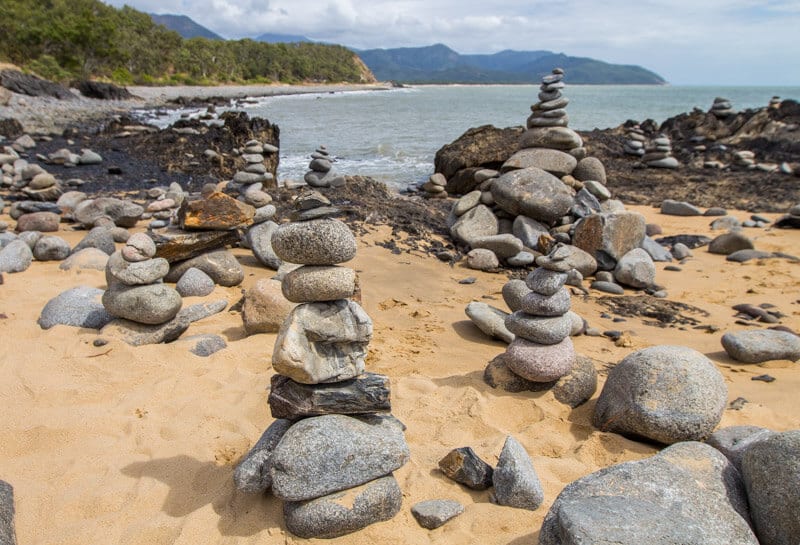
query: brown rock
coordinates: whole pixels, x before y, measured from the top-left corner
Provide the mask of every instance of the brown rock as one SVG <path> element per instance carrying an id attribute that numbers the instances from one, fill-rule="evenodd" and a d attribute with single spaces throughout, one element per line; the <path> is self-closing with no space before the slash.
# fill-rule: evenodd
<path id="1" fill-rule="evenodd" d="M 493 468 L 479 457 L 470 447 L 462 447 L 453 450 L 440 460 L 438 465 L 441 471 L 449 478 L 474 490 L 484 490 L 492 486 Z"/>
<path id="2" fill-rule="evenodd" d="M 36 212 L 25 214 L 19 217 L 16 228 L 18 232 L 30 231 L 49 232 L 53 232 L 58 231 L 60 219 L 59 215 L 54 212 Z"/>
<path id="3" fill-rule="evenodd" d="M 277 332 L 295 305 L 287 300 L 282 293 L 280 282 L 272 279 L 261 279 L 245 293 L 245 300 L 242 311 L 242 316 L 246 333 L 250 335 L 261 333 L 273 333 Z"/>
<path id="4" fill-rule="evenodd" d="M 490 125 L 485 125 L 470 129 L 452 143 L 444 146 L 437 151 L 435 158 L 435 172 L 441 172 L 449 180 L 455 173 L 464 168 L 484 166 L 488 168 L 497 168 L 510 157 L 517 148 L 519 139 L 523 131 L 523 127 L 499 128 Z"/>
<path id="5" fill-rule="evenodd" d="M 185 229 L 230 230 L 251 225 L 255 214 L 255 208 L 220 192 L 215 192 L 202 199 L 191 201 L 184 201 L 179 210 L 178 216 L 181 228 Z"/>
<path id="6" fill-rule="evenodd" d="M 238 242 L 241 236 L 235 231 L 208 231 L 191 233 L 173 232 L 159 234 L 152 232 L 147 234 L 156 242 L 156 257 L 161 257 L 172 263 L 186 260 L 200 255 Z"/>

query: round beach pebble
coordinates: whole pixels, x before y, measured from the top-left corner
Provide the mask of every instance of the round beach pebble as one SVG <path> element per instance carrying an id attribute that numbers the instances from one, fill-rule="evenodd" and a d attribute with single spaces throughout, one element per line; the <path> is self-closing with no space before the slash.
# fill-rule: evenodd
<path id="1" fill-rule="evenodd" d="M 347 225 L 336 219 L 320 219 L 303 222 L 296 222 L 281 225 L 274 233 L 272 239 L 272 247 L 277 256 L 284 261 L 307 265 L 333 265 L 351 260 L 355 256 L 357 247 L 355 238 Z"/>
<path id="2" fill-rule="evenodd" d="M 575 352 L 571 338 L 567 337 L 557 344 L 545 345 L 531 342 L 521 338 L 517 338 L 508 346 L 504 359 L 510 370 L 525 379 L 534 382 L 549 382 L 557 380 L 571 371 L 575 360 Z"/>
<path id="3" fill-rule="evenodd" d="M 208 295 L 213 292 L 215 284 L 212 278 L 200 269 L 192 267 L 185 271 L 176 284 L 176 289 L 182 297 L 202 297 Z"/>
<path id="4" fill-rule="evenodd" d="M 800 359 L 800 337 L 789 332 L 776 330 L 742 330 L 744 331 L 728 332 L 724 334 L 721 340 L 722 346 L 731 358 L 744 363 L 759 363 L 774 360 L 790 360 L 794 361 Z"/>
<path id="5" fill-rule="evenodd" d="M 281 285 L 284 297 L 291 302 L 298 303 L 344 299 L 352 297 L 356 290 L 356 274 L 354 270 L 348 267 L 330 266 L 318 266 L 304 265 L 288 273 L 284 278 Z"/>
<path id="6" fill-rule="evenodd" d="M 41 261 L 61 261 L 70 256 L 71 248 L 68 242 L 60 237 L 54 236 L 42 236 L 36 243 L 33 249 L 33 255 L 36 260 Z"/>

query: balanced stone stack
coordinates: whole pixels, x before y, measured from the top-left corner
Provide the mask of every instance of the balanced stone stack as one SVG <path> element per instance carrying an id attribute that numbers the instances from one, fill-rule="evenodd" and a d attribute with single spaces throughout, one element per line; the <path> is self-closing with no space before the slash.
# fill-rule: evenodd
<path id="1" fill-rule="evenodd" d="M 732 108 L 732 104 L 728 99 L 720 97 L 716 97 L 713 102 L 710 111 L 713 115 L 719 119 L 724 119 L 735 113 Z"/>
<path id="2" fill-rule="evenodd" d="M 241 156 L 244 160 L 246 164 L 244 170 L 239 171 L 234 175 L 233 179 L 228 185 L 229 188 L 236 191 L 246 199 L 244 200 L 258 209 L 259 205 L 248 202 L 246 194 L 248 188 L 251 188 L 255 183 L 260 190 L 262 185 L 266 187 L 275 186 L 275 179 L 272 173 L 268 171 L 264 163 L 265 159 L 264 155 L 267 154 L 277 153 L 278 148 L 270 144 L 263 143 L 256 140 L 249 140 L 241 150 Z"/>
<path id="3" fill-rule="evenodd" d="M 538 96 L 539 101 L 531 106 L 532 113 L 527 120 L 527 130 L 522 134 L 519 149 L 532 148 L 541 148 L 567 151 L 577 159 L 581 159 L 586 155 L 582 147 L 582 140 L 576 132 L 568 128 L 568 118 L 566 110 L 569 100 L 562 92 L 565 86 L 563 69 L 555 68 L 551 74 L 543 77 Z"/>
<path id="4" fill-rule="evenodd" d="M 772 96 L 768 104 L 768 108 L 772 109 L 776 109 L 780 107 L 782 102 L 781 98 L 778 96 Z"/>
<path id="5" fill-rule="evenodd" d="M 293 534 L 306 538 L 334 538 L 394 517 L 401 507 L 402 494 L 392 472 L 406 463 L 410 454 L 403 434 L 404 426 L 390 414 L 389 377 L 365 372 L 365 360 L 372 333 L 372 321 L 355 299 L 359 293 L 355 270 L 338 265 L 351 260 L 356 254 L 356 241 L 350 229 L 338 219 L 323 218 L 280 225 L 272 237 L 272 247 L 280 260 L 302 265 L 286 274 L 281 285 L 285 298 L 297 304 L 282 325 L 274 345 L 272 365 L 277 374 L 272 377 L 269 404 L 275 421 L 237 468 L 234 477 L 238 490 L 259 494 L 271 487 L 273 494 L 284 501 L 285 525 Z"/>
<path id="6" fill-rule="evenodd" d="M 443 174 L 439 173 L 435 173 L 421 186 L 427 198 L 445 198 L 449 195 L 446 190 L 447 180 Z"/>
<path id="7" fill-rule="evenodd" d="M 520 303 L 520 309 L 509 315 L 505 321 L 506 328 L 515 335 L 515 339 L 510 343 L 502 358 L 511 372 L 531 382 L 544 383 L 556 381 L 571 372 L 575 359 L 574 347 L 570 337 L 572 326 L 572 318 L 567 314 L 570 309 L 570 293 L 565 287 L 571 265 L 565 266 L 562 262 L 555 259 L 542 260 L 542 266 L 530 273 L 525 280 L 527 287 L 532 291 L 524 296 Z"/>
<path id="8" fill-rule="evenodd" d="M 173 288 L 164 284 L 161 280 L 168 274 L 170 266 L 166 259 L 154 257 L 156 253 L 156 244 L 146 233 L 137 233 L 130 237 L 123 248 L 113 253 L 109 258 L 105 270 L 108 289 L 102 295 L 102 303 L 109 314 L 141 324 L 156 325 L 165 323 L 175 317 L 182 305 L 182 299 L 179 293 Z"/>
<path id="9" fill-rule="evenodd" d="M 645 148 L 645 153 L 642 157 L 642 162 L 649 167 L 654 168 L 662 168 L 673 169 L 677 168 L 679 164 L 676 158 L 672 156 L 671 140 L 666 134 L 660 134 Z"/>
<path id="10" fill-rule="evenodd" d="M 336 174 L 333 168 L 333 160 L 330 155 L 325 146 L 321 145 L 311 155 L 311 160 L 309 164 L 309 171 L 304 175 L 304 179 L 307 184 L 313 187 L 342 187 L 345 183 L 345 178 Z"/>
<path id="11" fill-rule="evenodd" d="M 732 156 L 733 164 L 737 166 L 742 167 L 749 169 L 754 169 L 756 164 L 755 157 L 755 153 L 749 150 L 740 150 L 734 152 Z"/>
<path id="12" fill-rule="evenodd" d="M 623 145 L 623 150 L 625 154 L 641 157 L 645 154 L 645 147 L 646 137 L 644 132 L 638 124 L 630 127 L 626 134 L 626 139 Z"/>

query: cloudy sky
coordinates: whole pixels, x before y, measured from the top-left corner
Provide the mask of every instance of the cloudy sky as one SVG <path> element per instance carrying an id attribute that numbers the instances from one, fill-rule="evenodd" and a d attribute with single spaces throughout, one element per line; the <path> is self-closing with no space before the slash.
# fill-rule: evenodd
<path id="1" fill-rule="evenodd" d="M 800 85 L 800 0 L 605 0 L 506 0 L 499 3 L 473 0 L 104 0 L 117 7 L 126 4 L 145 12 L 183 14 L 227 39 L 250 37 L 266 32 L 303 35 L 314 40 L 338 43 L 357 49 L 419 46 L 443 43 L 461 53 L 492 53 L 505 49 L 528 50 L 545 49 L 577 56 L 587 56 L 613 63 L 638 64 L 655 71 L 674 84 L 761 85 Z"/>

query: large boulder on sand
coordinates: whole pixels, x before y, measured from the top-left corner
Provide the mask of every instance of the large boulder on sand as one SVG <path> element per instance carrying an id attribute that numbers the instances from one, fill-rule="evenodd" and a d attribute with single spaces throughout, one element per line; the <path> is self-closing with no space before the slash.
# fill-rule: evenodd
<path id="1" fill-rule="evenodd" d="M 594 214 L 581 219 L 575 226 L 573 244 L 593 256 L 597 261 L 598 267 L 602 270 L 611 270 L 616 266 L 616 262 L 631 250 L 640 246 L 646 234 L 646 220 L 640 213 L 627 212 L 621 212 Z"/>
<path id="2" fill-rule="evenodd" d="M 509 158 L 516 149 L 520 137 L 523 131 L 522 127 L 498 128 L 491 125 L 482 125 L 468 130 L 456 140 L 438 150 L 434 160 L 435 172 L 441 173 L 449 180 L 455 173 L 464 168 L 486 166 L 490 168 L 498 167 Z M 454 193 L 448 185 L 448 193 Z"/>

